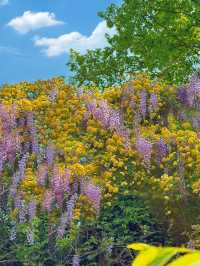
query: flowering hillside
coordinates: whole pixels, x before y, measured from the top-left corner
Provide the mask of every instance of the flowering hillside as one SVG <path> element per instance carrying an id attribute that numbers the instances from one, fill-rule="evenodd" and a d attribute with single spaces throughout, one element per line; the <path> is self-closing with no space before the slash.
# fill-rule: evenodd
<path id="1" fill-rule="evenodd" d="M 137 75 L 132 81 L 121 87 L 108 88 L 101 92 L 96 88 L 90 89 L 76 89 L 65 84 L 63 78 L 57 78 L 47 81 L 38 81 L 33 84 L 25 83 L 2 87 L 0 93 L 0 199 L 2 230 L 5 256 L 0 254 L 0 260 L 22 261 L 24 265 L 54 265 L 49 262 L 39 264 L 41 257 L 49 257 L 52 244 L 65 251 L 63 255 L 54 254 L 60 261 L 60 265 L 97 265 L 83 262 L 87 247 L 79 247 L 81 226 L 93 223 L 99 220 L 106 207 L 112 216 L 113 207 L 119 197 L 135 197 L 144 203 L 144 214 L 147 208 L 169 239 L 169 243 L 199 247 L 198 236 L 200 232 L 200 218 L 198 214 L 200 193 L 200 79 L 194 75 L 188 84 L 178 87 L 159 81 L 151 81 L 146 75 Z M 115 244 L 112 235 L 108 242 L 110 251 L 106 245 L 106 250 L 112 254 Z M 138 234 L 145 234 L 145 227 L 150 228 L 151 221 L 142 229 L 135 226 L 133 231 L 143 230 Z M 39 257 L 31 264 L 28 260 L 28 256 Z M 102 265 L 108 265 L 105 256 L 101 257 Z M 126 231 L 125 218 L 120 217 Z M 41 232 L 44 240 L 39 242 Z M 156 240 L 156 243 L 163 243 L 163 240 Z M 136 226 L 142 225 L 140 220 Z M 111 264 L 115 265 L 128 265 L 126 264 Z"/>

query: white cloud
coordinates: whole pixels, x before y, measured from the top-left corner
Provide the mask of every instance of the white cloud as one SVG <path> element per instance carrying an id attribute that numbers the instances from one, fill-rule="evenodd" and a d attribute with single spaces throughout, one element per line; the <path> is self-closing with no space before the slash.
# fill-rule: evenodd
<path id="1" fill-rule="evenodd" d="M 7 5 L 9 1 L 7 0 L 0 0 L 0 6 Z"/>
<path id="2" fill-rule="evenodd" d="M 89 49 L 102 48 L 106 46 L 107 42 L 105 35 L 106 33 L 110 35 L 112 35 L 115 33 L 115 29 L 113 27 L 112 29 L 108 28 L 105 21 L 103 21 L 99 23 L 90 36 L 85 36 L 78 32 L 71 32 L 60 36 L 56 38 L 35 38 L 34 42 L 36 46 L 44 47 L 43 51 L 44 51 L 47 56 L 50 57 L 58 56 L 65 53 L 69 53 L 69 51 L 71 48 L 81 53 L 85 53 L 87 49 Z"/>
<path id="3" fill-rule="evenodd" d="M 25 11 L 21 17 L 17 17 L 11 20 L 7 25 L 13 28 L 17 31 L 22 34 L 29 33 L 27 32 L 31 31 L 45 27 L 60 25 L 64 23 L 61 21 L 56 20 L 55 15 L 54 13 L 44 12 L 39 12 L 35 13 L 31 11 Z"/>

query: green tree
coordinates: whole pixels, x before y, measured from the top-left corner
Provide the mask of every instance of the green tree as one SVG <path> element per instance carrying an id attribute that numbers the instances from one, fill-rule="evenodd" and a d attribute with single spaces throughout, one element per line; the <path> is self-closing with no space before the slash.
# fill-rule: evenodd
<path id="1" fill-rule="evenodd" d="M 82 55 L 72 50 L 68 64 L 69 68 L 73 73 L 72 81 L 77 85 L 96 85 L 103 87 L 120 84 L 129 79 L 131 75 L 137 72 L 147 71 L 152 77 L 160 77 L 170 82 L 174 82 L 178 83 L 188 78 L 191 73 L 199 68 L 200 58 L 200 0 L 123 0 L 122 4 L 118 6 L 114 4 L 110 5 L 105 12 L 99 12 L 99 16 L 106 20 L 108 27 L 116 27 L 116 34 L 113 36 L 107 36 L 108 42 L 108 46 L 103 49 L 89 50 L 86 54 Z"/>

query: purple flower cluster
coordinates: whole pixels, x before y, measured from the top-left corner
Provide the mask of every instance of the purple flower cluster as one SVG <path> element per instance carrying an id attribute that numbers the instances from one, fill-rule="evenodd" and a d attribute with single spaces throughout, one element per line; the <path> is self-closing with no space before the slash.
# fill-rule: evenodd
<path id="1" fill-rule="evenodd" d="M 25 153 L 19 161 L 18 164 L 18 169 L 13 175 L 12 180 L 12 184 L 10 188 L 10 192 L 11 196 L 15 197 L 16 195 L 18 183 L 23 179 L 25 171 L 26 165 L 27 159 L 28 161 L 29 154 L 27 153 Z"/>
<path id="2" fill-rule="evenodd" d="M 156 152 L 157 160 L 158 165 L 160 165 L 160 164 L 162 160 L 162 159 L 166 157 L 168 153 L 168 148 L 166 144 L 163 139 L 160 139 L 159 141 L 155 143 Z"/>
<path id="3" fill-rule="evenodd" d="M 200 87 L 200 79 L 197 75 L 193 75 L 191 78 L 189 85 L 184 87 L 180 87 L 178 91 L 178 98 L 182 103 L 183 104 L 189 107 L 197 107 L 199 108 Z"/>
<path id="4" fill-rule="evenodd" d="M 61 207 L 63 206 L 64 199 L 67 194 L 69 195 L 71 191 L 71 187 L 70 180 L 71 174 L 70 170 L 66 168 L 65 170 L 61 172 L 61 171 L 57 165 L 54 165 L 53 169 L 52 169 L 51 173 L 48 173 L 48 168 L 46 164 L 43 164 L 38 167 L 38 183 L 42 186 L 46 186 L 46 184 L 49 184 L 49 188 L 45 193 L 43 203 L 43 209 L 44 209 L 50 212 L 51 211 L 52 203 L 55 202 Z M 48 177 L 49 181 L 47 179 Z"/>
<path id="5" fill-rule="evenodd" d="M 26 223 L 27 219 L 27 211 L 28 213 L 27 207 L 24 202 L 23 200 L 20 201 L 19 214 L 19 223 L 22 224 Z"/>
<path id="6" fill-rule="evenodd" d="M 107 102 L 108 101 L 100 101 L 97 107 L 97 103 L 95 99 L 94 99 L 88 103 L 87 106 L 88 110 L 94 117 L 96 119 L 99 121 L 100 121 L 103 126 L 112 130 L 118 130 L 118 129 L 121 125 L 121 121 L 122 123 L 120 116 L 119 111 L 115 110 L 110 108 Z"/>
<path id="7" fill-rule="evenodd" d="M 72 266 L 79 266 L 80 264 L 80 257 L 78 255 L 74 255 L 73 258 L 72 262 Z"/>
<path id="8" fill-rule="evenodd" d="M 77 199 L 77 195 L 78 194 L 74 193 L 69 200 L 68 202 L 67 200 L 67 206 L 66 204 L 67 212 L 66 210 L 67 216 L 67 222 L 70 226 L 71 221 L 72 223 L 73 216 L 73 212 Z"/>
<path id="9" fill-rule="evenodd" d="M 8 161 L 10 165 L 14 165 L 16 157 L 16 154 L 21 151 L 21 144 L 19 136 L 19 132 L 16 129 L 16 119 L 17 113 L 16 108 L 14 105 L 9 108 L 4 106 L 5 105 L 0 104 L 0 121 L 1 129 L 0 148 L 0 175 L 3 170 L 5 163 Z"/>
<path id="10" fill-rule="evenodd" d="M 142 90 L 140 94 L 140 111 L 142 115 L 143 118 L 145 118 L 147 110 L 147 94 L 145 90 Z"/>
<path id="11" fill-rule="evenodd" d="M 153 92 L 150 96 L 150 102 L 149 111 L 151 112 L 152 111 L 156 111 L 156 110 L 158 106 L 158 99 L 156 94 L 154 93 Z"/>
<path id="12" fill-rule="evenodd" d="M 54 200 L 55 196 L 54 198 L 54 194 L 52 190 L 50 189 L 48 190 L 46 190 L 43 201 L 43 209 L 48 211 L 49 212 L 50 212 L 52 208 L 52 204 Z"/>
<path id="13" fill-rule="evenodd" d="M 200 112 L 198 112 L 195 117 L 194 115 L 191 120 L 193 128 L 197 131 L 199 131 L 200 127 Z"/>
<path id="14" fill-rule="evenodd" d="M 0 175 L 3 170 L 4 164 L 7 158 L 7 154 L 4 152 L 6 151 L 0 150 Z"/>
<path id="15" fill-rule="evenodd" d="M 84 94 L 84 89 L 80 87 L 80 88 L 77 89 L 77 96 L 80 97 Z"/>
<path id="16" fill-rule="evenodd" d="M 37 131 L 35 125 L 34 117 L 33 112 L 29 111 L 28 113 L 27 111 L 27 125 L 30 133 L 32 146 L 32 151 L 36 154 L 38 155 L 39 153 L 39 147 L 37 137 Z"/>
<path id="17" fill-rule="evenodd" d="M 51 167 L 53 165 L 53 161 L 55 156 L 55 148 L 52 144 L 48 144 L 47 148 L 46 149 L 46 158 L 48 166 L 49 167 Z"/>
<path id="18" fill-rule="evenodd" d="M 60 220 L 60 223 L 57 230 L 57 234 L 58 238 L 62 238 L 64 236 L 66 227 L 68 223 L 68 216 L 67 212 L 63 212 L 65 213 L 62 213 Z"/>
<path id="19" fill-rule="evenodd" d="M 187 91 L 185 87 L 180 87 L 178 90 L 178 94 L 177 95 L 179 100 L 180 100 L 182 104 L 187 105 L 188 105 L 188 95 Z"/>
<path id="20" fill-rule="evenodd" d="M 53 177 L 52 184 L 52 188 L 54 192 L 56 200 L 60 206 L 62 205 L 64 197 L 64 181 L 63 177 L 60 172 L 58 167 L 56 165 L 53 170 Z"/>
<path id="21" fill-rule="evenodd" d="M 29 245 L 33 245 L 34 243 L 34 235 L 32 230 L 30 228 L 27 232 L 26 237 L 27 237 L 27 241 Z"/>
<path id="22" fill-rule="evenodd" d="M 7 134 L 11 133 L 12 129 L 14 129 L 16 126 L 16 120 L 17 112 L 16 107 L 17 106 L 13 105 L 9 108 L 5 106 L 2 104 L 0 104 L 0 114 L 1 124 L 3 132 Z"/>
<path id="23" fill-rule="evenodd" d="M 70 181 L 71 173 L 69 169 L 67 169 L 65 170 L 64 185 L 64 191 L 67 191 L 65 192 L 70 193 L 71 189 L 70 188 Z"/>
<path id="24" fill-rule="evenodd" d="M 151 164 L 152 145 L 149 141 L 144 138 L 140 137 L 138 137 L 136 141 L 136 148 L 138 152 L 142 158 L 144 162 L 147 169 L 149 169 Z"/>
<path id="25" fill-rule="evenodd" d="M 84 182 L 83 180 L 82 185 L 82 189 L 81 187 L 82 193 L 83 193 L 87 196 L 91 203 L 94 209 L 96 210 L 97 214 L 99 214 L 100 210 L 101 196 L 101 192 L 99 187 L 89 182 Z"/>
<path id="26" fill-rule="evenodd" d="M 17 232 L 16 231 L 16 225 L 15 225 L 13 226 L 12 227 L 10 233 L 10 240 L 13 241 L 16 239 Z"/>
<path id="27" fill-rule="evenodd" d="M 77 194 L 73 194 L 69 200 L 67 201 L 66 210 L 61 216 L 60 221 L 58 228 L 57 233 L 58 238 L 62 238 L 64 236 L 66 227 L 69 226 L 70 226 L 71 223 L 73 218 L 73 212 L 77 198 Z"/>
<path id="28" fill-rule="evenodd" d="M 48 169 L 46 164 L 41 164 L 38 166 L 37 175 L 37 180 L 39 185 L 44 186 L 46 182 L 48 175 Z"/>
<path id="29" fill-rule="evenodd" d="M 98 105 L 96 99 L 94 99 L 88 103 L 87 104 L 88 111 L 92 114 L 94 118 L 100 122 L 103 126 L 104 127 L 112 131 L 114 131 L 125 139 L 125 141 L 127 144 L 129 143 L 128 138 L 129 138 L 129 134 L 128 130 L 124 127 L 123 122 L 120 111 L 118 110 L 112 109 L 105 100 L 99 102 Z"/>
<path id="30" fill-rule="evenodd" d="M 35 201 L 33 200 L 34 201 L 30 201 L 28 205 L 28 208 L 29 220 L 32 221 L 36 214 L 36 208 L 37 206 Z"/>
<path id="31" fill-rule="evenodd" d="M 86 106 L 88 110 L 91 114 L 94 114 L 96 110 L 97 106 L 97 102 L 96 99 L 93 99 L 89 101 L 86 103 Z"/>
<path id="32" fill-rule="evenodd" d="M 53 102 L 55 102 L 58 94 L 58 92 L 57 88 L 53 88 L 49 93 L 49 97 L 48 95 L 50 101 Z"/>

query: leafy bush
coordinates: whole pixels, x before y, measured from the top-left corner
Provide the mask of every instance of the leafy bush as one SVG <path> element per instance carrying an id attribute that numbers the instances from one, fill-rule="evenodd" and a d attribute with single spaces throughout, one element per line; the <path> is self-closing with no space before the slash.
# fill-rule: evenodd
<path id="1" fill-rule="evenodd" d="M 170 243 L 169 238 L 165 233 L 162 227 L 152 216 L 149 209 L 144 204 L 141 199 L 130 195 L 131 196 L 120 196 L 113 200 L 112 205 L 103 207 L 101 215 L 98 220 L 90 223 L 86 223 L 81 226 L 79 236 L 80 254 L 83 254 L 82 259 L 82 265 L 128 265 L 131 261 L 132 255 L 126 247 L 126 243 L 134 241 L 141 241 L 156 244 L 165 244 Z"/>

